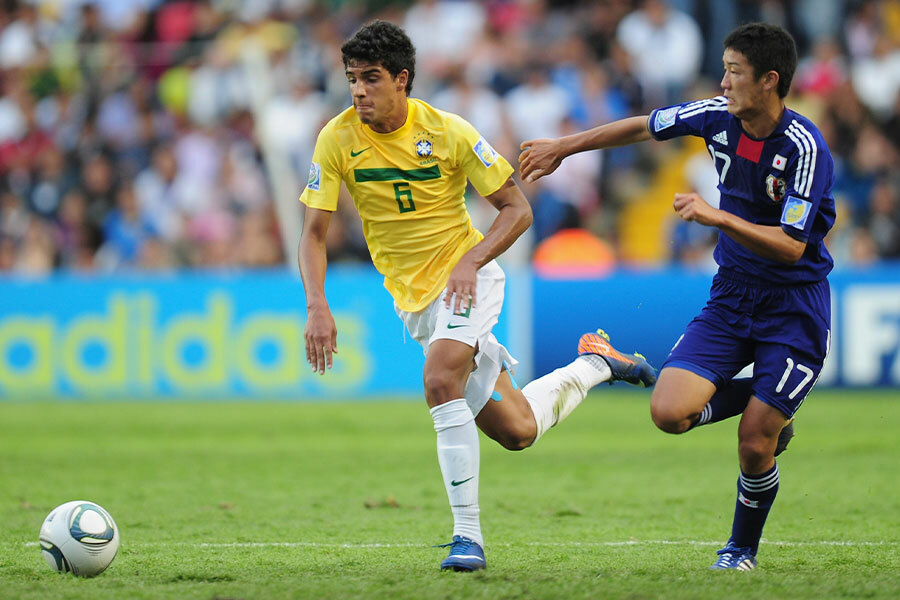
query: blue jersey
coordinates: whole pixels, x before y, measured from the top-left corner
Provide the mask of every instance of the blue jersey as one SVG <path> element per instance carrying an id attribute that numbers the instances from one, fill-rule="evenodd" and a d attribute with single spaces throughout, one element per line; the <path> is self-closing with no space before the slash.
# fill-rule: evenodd
<path id="1" fill-rule="evenodd" d="M 656 109 L 650 114 L 648 125 L 651 135 L 659 141 L 689 134 L 704 138 L 719 174 L 720 208 L 754 224 L 780 227 L 792 237 L 808 244 L 797 264 L 790 265 L 762 257 L 720 231 L 714 256 L 722 271 L 741 274 L 777 284 L 808 283 L 823 280 L 834 266 L 823 240 L 835 221 L 835 206 L 832 194 L 833 176 L 833 159 L 821 134 L 809 119 L 787 109 L 775 130 L 766 138 L 756 139 L 744 132 L 739 119 L 728 112 L 725 96 Z"/>

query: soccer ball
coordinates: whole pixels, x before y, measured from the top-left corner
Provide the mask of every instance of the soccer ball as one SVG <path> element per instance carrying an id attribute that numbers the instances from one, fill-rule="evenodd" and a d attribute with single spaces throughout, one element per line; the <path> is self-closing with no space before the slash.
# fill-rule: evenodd
<path id="1" fill-rule="evenodd" d="M 43 556 L 51 568 L 59 572 L 85 577 L 91 577 L 99 574 L 107 568 L 116 555 L 119 545 L 119 532 L 113 519 L 107 511 L 95 503 L 79 500 L 65 503 L 52 510 L 42 524 L 39 540 Z"/>

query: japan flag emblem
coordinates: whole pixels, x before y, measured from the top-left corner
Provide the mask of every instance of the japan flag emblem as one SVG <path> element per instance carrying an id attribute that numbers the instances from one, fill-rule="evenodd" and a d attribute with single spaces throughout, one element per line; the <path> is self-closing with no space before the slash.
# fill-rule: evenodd
<path id="1" fill-rule="evenodd" d="M 785 168 L 787 160 L 786 158 L 778 154 L 773 158 L 772 167 L 782 172 Z"/>

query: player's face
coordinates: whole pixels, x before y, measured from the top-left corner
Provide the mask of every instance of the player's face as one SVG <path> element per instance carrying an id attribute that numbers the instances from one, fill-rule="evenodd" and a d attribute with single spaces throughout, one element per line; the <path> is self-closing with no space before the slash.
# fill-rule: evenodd
<path id="1" fill-rule="evenodd" d="M 743 54 L 732 49 L 726 49 L 723 55 L 723 60 L 725 72 L 720 84 L 728 101 L 728 112 L 740 118 L 744 118 L 764 109 L 764 77 L 756 78 L 754 74 L 754 69 Z"/>
<path id="2" fill-rule="evenodd" d="M 392 126 L 399 114 L 405 119 L 406 96 L 405 92 L 406 78 L 406 69 L 393 78 L 382 65 L 352 61 L 348 65 L 345 72 L 350 88 L 354 107 L 361 121 L 379 132 L 389 132 L 397 127 Z"/>

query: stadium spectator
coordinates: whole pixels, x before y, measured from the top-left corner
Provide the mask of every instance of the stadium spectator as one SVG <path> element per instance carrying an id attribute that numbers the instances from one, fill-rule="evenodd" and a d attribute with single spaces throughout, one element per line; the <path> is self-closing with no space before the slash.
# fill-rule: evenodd
<path id="1" fill-rule="evenodd" d="M 139 208 L 161 237 L 170 243 L 176 243 L 182 234 L 183 224 L 182 204 L 186 202 L 183 198 L 191 193 L 189 186 L 179 175 L 178 165 L 171 144 L 162 144 L 154 151 L 151 165 L 139 174 L 134 184 Z"/>
<path id="2" fill-rule="evenodd" d="M 895 180 L 886 176 L 881 176 L 875 183 L 870 193 L 869 208 L 869 217 L 865 227 L 871 234 L 876 250 L 877 255 L 887 258 L 900 258 L 900 212 L 898 204 L 898 188 Z"/>
<path id="3" fill-rule="evenodd" d="M 526 65 L 523 83 L 510 91 L 505 97 L 506 110 L 509 116 L 514 136 L 518 140 L 559 135 L 563 122 L 570 114 L 572 107 L 571 99 L 566 90 L 550 81 L 548 66 L 536 62 Z"/>
<path id="4" fill-rule="evenodd" d="M 21 197 L 8 189 L 7 191 L 0 192 L 0 235 L 13 241 L 14 245 L 18 244 L 24 233 L 32 216 L 27 210 Z"/>
<path id="5" fill-rule="evenodd" d="M 699 72 L 702 56 L 703 42 L 697 22 L 688 14 L 671 8 L 666 0 L 644 0 L 642 8 L 625 16 L 619 24 L 616 33 L 617 40 L 626 50 L 635 64 L 635 71 L 639 77 L 646 95 L 645 101 L 649 107 L 670 104 L 683 96 L 685 90 L 693 83 Z"/>
<path id="6" fill-rule="evenodd" d="M 847 76 L 847 66 L 838 44 L 831 38 L 820 38 L 815 41 L 811 54 L 799 62 L 795 81 L 796 91 L 805 94 L 812 94 L 820 97 L 829 95 L 843 85 Z"/>
<path id="7" fill-rule="evenodd" d="M 845 21 L 844 30 L 844 37 L 845 45 L 852 61 L 857 61 L 872 56 L 881 28 L 879 24 L 878 7 L 879 3 L 873 0 L 864 0 L 855 4 Z"/>
<path id="8" fill-rule="evenodd" d="M 516 143 L 510 130 L 509 121 L 502 98 L 498 94 L 478 80 L 478 73 L 471 71 L 467 71 L 461 63 L 450 67 L 442 89 L 432 96 L 431 101 L 435 107 L 462 116 L 480 131 L 486 139 L 495 140 L 494 146 L 502 155 L 509 155 L 515 147 Z"/>
<path id="9" fill-rule="evenodd" d="M 103 236 L 105 241 L 98 251 L 98 259 L 104 263 L 104 270 L 109 271 L 127 269 L 137 265 L 141 254 L 142 248 L 148 238 L 156 237 L 157 233 L 152 224 L 139 211 L 133 186 L 124 184 L 117 192 L 116 207 L 107 214 L 103 224 Z"/>
<path id="10" fill-rule="evenodd" d="M 63 196 L 75 183 L 66 171 L 65 156 L 56 146 L 50 146 L 37 158 L 34 172 L 34 176 L 28 190 L 27 203 L 30 210 L 36 215 L 44 218 L 51 219 L 55 217 L 61 203 Z"/>
<path id="11" fill-rule="evenodd" d="M 308 171 L 316 136 L 324 123 L 330 107 L 324 92 L 310 87 L 309 78 L 300 73 L 295 78 L 287 90 L 274 94 L 263 111 L 259 129 L 264 140 L 286 156 L 297 180 L 302 182 Z"/>
<path id="12" fill-rule="evenodd" d="M 469 0 L 416 0 L 406 12 L 403 24 L 415 47 L 420 61 L 418 86 L 428 92 L 432 91 L 435 84 L 453 68 L 455 61 L 467 54 L 481 35 L 487 19 L 482 3 Z"/>
<path id="13" fill-rule="evenodd" d="M 274 267 L 284 262 L 284 258 L 277 223 L 271 206 L 250 211 L 242 215 L 237 224 L 238 228 L 235 246 L 237 254 L 236 260 L 241 266 L 253 268 L 268 267 Z M 344 249 L 348 245 L 342 245 L 339 250 Z M 358 255 L 355 260 L 359 260 Z"/>
<path id="14" fill-rule="evenodd" d="M 4 15 L 8 20 L 0 33 L 0 68 L 11 69 L 26 67 L 39 51 L 36 8 L 29 4 L 19 4 L 16 11 L 9 15 Z"/>
<path id="15" fill-rule="evenodd" d="M 888 120 L 895 105 L 900 87 L 900 50 L 886 34 L 879 34 L 876 39 L 870 55 L 862 57 L 856 61 L 851 68 L 851 79 L 855 93 L 872 113 L 878 121 L 883 122 Z"/>
<path id="16" fill-rule="evenodd" d="M 115 198 L 118 187 L 118 182 L 116 178 L 116 172 L 110 158 L 105 153 L 97 152 L 87 158 L 81 169 L 80 177 L 83 191 L 87 204 L 87 218 L 92 226 L 101 227 L 106 215 L 115 205 Z"/>
<path id="17" fill-rule="evenodd" d="M 90 262 L 85 255 L 99 246 L 99 234 L 95 225 L 90 222 L 88 214 L 88 202 L 82 190 L 76 188 L 71 190 L 64 195 L 56 224 L 56 254 L 60 265 L 67 268 L 84 270 Z"/>
<path id="18" fill-rule="evenodd" d="M 56 249 L 52 236 L 52 231 L 49 223 L 42 218 L 30 218 L 20 243 L 18 254 L 14 266 L 15 272 L 31 277 L 45 276 L 51 272 L 54 266 Z M 79 258 L 83 257 L 81 250 L 84 246 L 78 246 L 75 255 Z M 77 260 L 72 264 L 81 264 Z"/>

